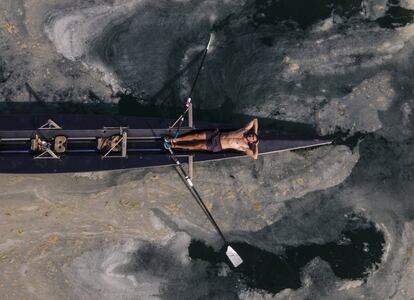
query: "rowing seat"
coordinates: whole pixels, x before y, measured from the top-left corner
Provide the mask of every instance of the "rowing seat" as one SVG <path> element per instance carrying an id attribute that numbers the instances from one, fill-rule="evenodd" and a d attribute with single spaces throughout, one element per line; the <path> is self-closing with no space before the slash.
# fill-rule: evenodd
<path id="1" fill-rule="evenodd" d="M 66 151 L 67 139 L 65 136 L 56 136 L 54 140 L 54 149 L 56 153 L 64 153 Z"/>

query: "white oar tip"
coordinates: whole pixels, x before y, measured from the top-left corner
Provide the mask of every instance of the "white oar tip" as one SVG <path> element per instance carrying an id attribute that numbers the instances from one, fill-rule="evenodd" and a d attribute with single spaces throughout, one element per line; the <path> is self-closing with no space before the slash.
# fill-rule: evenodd
<path id="1" fill-rule="evenodd" d="M 212 42 L 214 39 L 214 33 L 211 32 L 210 34 L 209 41 L 207 45 L 206 50 L 208 51 Z"/>
<path id="2" fill-rule="evenodd" d="M 241 263 L 242 265 L 243 261 L 242 259 L 234 249 L 230 246 L 228 246 L 226 252 L 226 254 L 229 259 L 235 268 L 237 268 Z"/>

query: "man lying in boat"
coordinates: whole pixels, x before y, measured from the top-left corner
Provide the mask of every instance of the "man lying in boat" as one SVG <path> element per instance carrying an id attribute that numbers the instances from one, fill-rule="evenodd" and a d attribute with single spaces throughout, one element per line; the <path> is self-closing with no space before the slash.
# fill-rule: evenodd
<path id="1" fill-rule="evenodd" d="M 167 138 L 167 140 L 173 149 L 192 150 L 205 150 L 213 152 L 220 152 L 229 149 L 243 152 L 253 159 L 257 159 L 258 155 L 258 120 L 253 118 L 245 127 L 235 131 L 225 132 L 221 132 L 217 129 L 213 131 L 206 131 L 194 133 L 190 133 L 174 138 Z"/>

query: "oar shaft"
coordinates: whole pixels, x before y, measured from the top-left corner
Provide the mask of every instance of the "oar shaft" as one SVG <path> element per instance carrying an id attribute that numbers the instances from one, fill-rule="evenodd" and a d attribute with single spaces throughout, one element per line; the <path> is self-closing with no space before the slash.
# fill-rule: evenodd
<path id="1" fill-rule="evenodd" d="M 184 168 L 171 149 L 169 149 L 171 156 L 172 160 L 175 162 L 177 171 L 185 183 L 187 187 L 190 191 L 192 195 L 200 206 L 215 229 L 223 240 L 225 244 L 228 244 L 228 242 L 220 228 L 208 209 L 203 200 L 201 196 L 195 187 L 191 179 L 188 175 Z"/>

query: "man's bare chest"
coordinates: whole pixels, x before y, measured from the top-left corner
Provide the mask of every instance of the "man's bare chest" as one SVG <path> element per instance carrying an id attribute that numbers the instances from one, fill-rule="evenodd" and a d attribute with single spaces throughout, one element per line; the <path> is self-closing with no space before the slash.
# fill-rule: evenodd
<path id="1" fill-rule="evenodd" d="M 223 136 L 222 138 L 221 136 L 221 143 L 223 148 L 227 148 L 242 149 L 246 148 L 247 144 L 244 138 L 231 137 L 227 136 Z"/>

